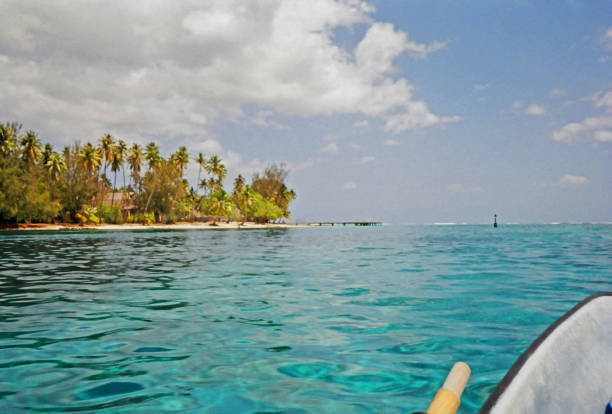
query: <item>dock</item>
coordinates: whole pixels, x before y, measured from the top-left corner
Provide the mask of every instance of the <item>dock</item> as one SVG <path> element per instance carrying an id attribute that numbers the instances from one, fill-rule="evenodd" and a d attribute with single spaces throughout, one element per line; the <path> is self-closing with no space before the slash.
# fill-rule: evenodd
<path id="1" fill-rule="evenodd" d="M 381 226 L 382 222 L 360 221 L 335 222 L 321 222 L 315 223 L 321 226 L 337 226 L 335 225 L 342 226 Z"/>

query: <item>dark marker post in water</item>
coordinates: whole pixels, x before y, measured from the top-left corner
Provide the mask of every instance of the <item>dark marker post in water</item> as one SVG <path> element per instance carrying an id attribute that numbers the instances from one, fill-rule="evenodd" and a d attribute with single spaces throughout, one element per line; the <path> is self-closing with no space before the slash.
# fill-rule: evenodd
<path id="1" fill-rule="evenodd" d="M 497 220 L 497 216 L 498 215 L 494 214 L 494 220 L 493 227 L 496 228 L 498 227 Z"/>

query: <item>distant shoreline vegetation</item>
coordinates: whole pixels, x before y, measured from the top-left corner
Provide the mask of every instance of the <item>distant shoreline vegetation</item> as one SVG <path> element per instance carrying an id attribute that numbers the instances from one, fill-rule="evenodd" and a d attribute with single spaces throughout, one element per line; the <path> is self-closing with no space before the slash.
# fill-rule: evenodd
<path id="1" fill-rule="evenodd" d="M 88 142 L 84 145 L 75 143 L 59 152 L 54 151 L 50 144 L 43 145 L 35 132 L 29 130 L 21 134 L 22 125 L 14 122 L 0 123 L 0 225 L 8 226 L 23 223 L 77 223 L 84 224 L 163 223 L 170 224 L 180 221 L 217 221 L 225 219 L 263 223 L 290 217 L 289 205 L 297 194 L 285 184 L 288 172 L 283 165 L 272 164 L 261 173 L 255 173 L 249 185 L 240 173 L 234 181 L 231 194 L 222 187 L 228 171 L 217 154 L 207 158 L 201 153 L 191 159 L 186 147 L 182 146 L 167 158 L 163 158 L 156 143 L 151 142 L 144 148 L 137 144 L 129 145 L 107 133 L 94 144 Z M 191 160 L 199 166 L 196 189 L 192 187 L 184 176 L 185 170 Z M 118 177 L 123 185 L 117 188 Z"/>

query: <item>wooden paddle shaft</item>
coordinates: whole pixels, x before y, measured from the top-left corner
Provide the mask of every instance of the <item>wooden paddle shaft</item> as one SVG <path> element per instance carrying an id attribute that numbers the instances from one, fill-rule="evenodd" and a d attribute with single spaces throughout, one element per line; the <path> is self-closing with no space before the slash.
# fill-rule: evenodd
<path id="1" fill-rule="evenodd" d="M 469 366 L 463 362 L 456 362 L 447 377 L 442 387 L 436 394 L 427 411 L 428 414 L 455 414 L 459 408 L 461 396 L 469 379 L 471 371 Z"/>

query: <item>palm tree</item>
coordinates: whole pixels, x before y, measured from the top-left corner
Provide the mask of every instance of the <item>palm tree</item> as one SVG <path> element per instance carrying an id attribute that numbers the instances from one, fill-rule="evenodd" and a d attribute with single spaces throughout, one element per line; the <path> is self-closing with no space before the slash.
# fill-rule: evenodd
<path id="1" fill-rule="evenodd" d="M 276 197 L 275 204 L 280 207 L 283 213 L 283 217 L 290 219 L 290 214 L 288 210 L 288 206 L 290 202 L 296 198 L 296 194 L 293 190 L 289 190 L 285 184 L 283 183 L 279 189 Z"/>
<path id="2" fill-rule="evenodd" d="M 214 185 L 215 190 L 222 190 L 222 183 L 224 179 L 227 174 L 227 169 L 222 163 L 219 157 L 214 154 L 208 161 L 205 168 L 208 173 L 216 177 L 216 181 Z"/>
<path id="3" fill-rule="evenodd" d="M 238 174 L 234 181 L 234 192 L 237 193 L 241 193 L 243 190 L 245 185 L 245 181 L 244 177 L 240 174 Z"/>
<path id="4" fill-rule="evenodd" d="M 116 148 L 115 148 L 117 153 L 121 159 L 121 167 L 123 175 L 123 187 L 125 187 L 125 170 L 123 166 L 127 153 L 127 149 L 128 149 L 126 144 L 122 139 L 118 140 Z"/>
<path id="5" fill-rule="evenodd" d="M 4 124 L 0 123 L 0 154 L 4 155 L 8 155 L 14 152 L 18 149 L 17 140 L 18 133 L 21 128 L 21 124 L 15 123 L 8 123 Z"/>
<path id="6" fill-rule="evenodd" d="M 241 213 L 242 219 L 244 221 L 248 219 L 248 215 L 250 211 L 251 211 L 255 204 L 255 192 L 250 186 L 246 185 L 238 193 L 234 192 L 234 202 L 238 207 Z"/>
<path id="7" fill-rule="evenodd" d="M 99 150 L 92 145 L 89 141 L 82 149 L 79 155 L 83 167 L 89 172 L 92 177 L 99 168 L 101 164 L 101 156 Z"/>
<path id="8" fill-rule="evenodd" d="M 241 209 L 243 197 L 243 193 L 245 188 L 245 182 L 244 177 L 240 174 L 235 178 L 234 183 L 234 187 L 232 195 L 232 199 L 233 199 L 235 205 L 240 209 Z"/>
<path id="9" fill-rule="evenodd" d="M 45 163 L 45 167 L 49 175 L 53 180 L 57 182 L 61 177 L 65 169 L 66 171 L 66 164 L 62 157 L 57 153 L 53 153 L 48 157 L 48 161 Z"/>
<path id="10" fill-rule="evenodd" d="M 181 172 L 181 176 L 182 176 L 185 168 L 188 164 L 189 162 L 189 156 L 186 147 L 182 146 L 183 147 L 179 147 L 178 151 L 172 155 L 172 159 L 174 162 L 179 168 Z"/>
<path id="11" fill-rule="evenodd" d="M 131 178 L 135 184 L 139 182 L 141 166 L 142 161 L 143 157 L 142 148 L 138 144 L 134 144 L 130 149 L 129 154 L 127 160 L 130 166 L 131 174 L 130 173 Z"/>
<path id="12" fill-rule="evenodd" d="M 198 175 L 197 186 L 198 184 L 198 189 L 200 188 L 201 176 L 201 171 L 203 167 L 204 169 L 206 162 L 206 160 L 202 153 L 200 152 L 195 160 L 198 165 L 199 165 Z"/>
<path id="13" fill-rule="evenodd" d="M 107 133 L 101 138 L 100 143 L 100 151 L 104 159 L 104 171 L 103 173 L 106 178 L 106 173 L 107 167 L 110 163 L 112 159 L 112 155 L 114 144 L 114 140 L 113 136 Z"/>
<path id="14" fill-rule="evenodd" d="M 92 178 L 96 177 L 97 182 L 97 174 L 99 174 L 99 170 L 101 163 L 102 158 L 98 149 L 88 142 L 81 150 L 79 153 L 79 157 L 81 162 L 82 167 L 88 172 L 88 176 L 87 181 L 89 182 Z M 92 196 L 92 203 L 95 198 L 95 192 Z"/>
<path id="15" fill-rule="evenodd" d="M 31 165 L 42 155 L 41 148 L 41 142 L 36 136 L 35 132 L 29 130 L 21 139 L 22 152 L 22 156 L 23 160 L 27 163 Z"/>
<path id="16" fill-rule="evenodd" d="M 216 186 L 215 180 L 212 178 L 208 179 L 204 178 L 199 182 L 198 186 L 204 190 L 204 194 L 207 195 L 211 192 L 213 191 Z"/>
<path id="17" fill-rule="evenodd" d="M 46 165 L 49 159 L 49 158 L 53 152 L 52 146 L 51 145 L 47 143 L 46 145 L 45 143 L 44 149 L 42 152 L 42 156 L 41 165 L 44 166 Z"/>
<path id="18" fill-rule="evenodd" d="M 157 145 L 153 142 L 152 142 L 147 145 L 145 158 L 148 164 L 149 169 L 152 170 L 154 167 L 158 165 L 161 160 L 161 159 Z"/>
<path id="19" fill-rule="evenodd" d="M 228 194 L 224 190 L 219 190 L 211 196 L 210 204 L 208 209 L 208 213 L 214 216 L 213 223 L 215 223 L 218 217 L 230 217 L 234 216 L 235 209 L 232 200 Z"/>
<path id="20" fill-rule="evenodd" d="M 114 198 L 116 190 L 116 175 L 118 170 L 123 167 L 124 160 L 123 159 L 123 154 L 120 150 L 118 146 L 114 146 L 112 151 L 111 170 L 114 174 L 113 189 L 111 201 L 111 208 L 114 204 Z"/>

